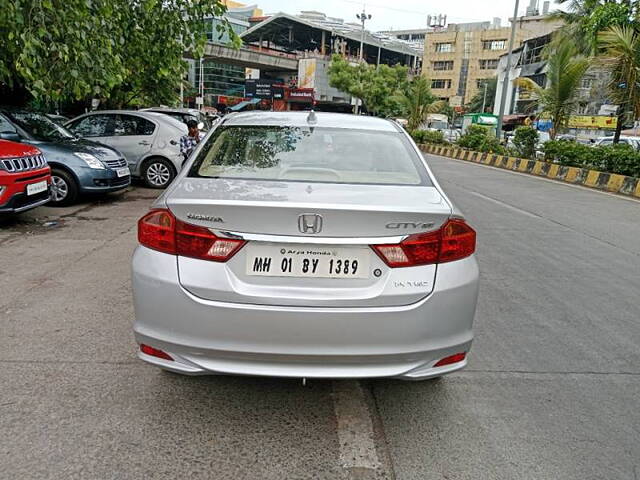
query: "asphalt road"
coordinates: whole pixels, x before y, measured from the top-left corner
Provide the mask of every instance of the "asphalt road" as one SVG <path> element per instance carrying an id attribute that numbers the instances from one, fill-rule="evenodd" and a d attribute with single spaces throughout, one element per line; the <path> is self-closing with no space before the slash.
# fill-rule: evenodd
<path id="1" fill-rule="evenodd" d="M 157 192 L 140 188 L 66 209 L 41 208 L 0 224 L 0 430 L 0 479 L 64 478 L 101 479 L 178 478 L 288 479 L 293 478 L 350 479 L 388 478 L 409 479 L 640 479 L 640 202 L 469 163 L 429 156 L 429 160 L 439 180 L 478 231 L 482 280 L 475 339 L 468 370 L 435 382 L 366 381 L 309 381 L 306 386 L 295 380 L 222 377 L 185 377 L 164 373 L 137 360 L 130 326 L 133 314 L 130 295 L 129 258 L 135 244 L 135 224 Z"/>

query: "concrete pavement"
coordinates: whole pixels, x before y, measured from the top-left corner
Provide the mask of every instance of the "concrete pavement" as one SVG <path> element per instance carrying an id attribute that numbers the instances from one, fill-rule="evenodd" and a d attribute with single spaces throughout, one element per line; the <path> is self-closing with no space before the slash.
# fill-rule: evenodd
<path id="1" fill-rule="evenodd" d="M 640 476 L 640 249 L 640 202 L 445 158 L 427 156 L 439 180 L 478 231 L 482 281 L 474 344 L 468 370 L 438 381 L 414 383 L 385 380 L 346 383 L 314 380 L 305 387 L 295 380 L 222 377 L 191 378 L 164 373 L 137 360 L 131 330 L 132 313 L 128 264 L 135 242 L 135 224 L 157 192 L 140 188 L 93 203 L 63 209 L 41 208 L 20 217 L 20 221 L 1 223 L 0 359 L 0 479 L 8 478 L 190 478 L 279 479 L 283 478 L 516 479 L 634 479 Z"/>

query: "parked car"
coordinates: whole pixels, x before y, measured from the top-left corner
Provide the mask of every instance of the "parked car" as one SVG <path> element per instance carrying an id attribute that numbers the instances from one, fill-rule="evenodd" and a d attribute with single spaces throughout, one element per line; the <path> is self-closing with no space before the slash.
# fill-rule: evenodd
<path id="1" fill-rule="evenodd" d="M 406 379 L 430 379 L 465 367 L 472 339 L 472 323 L 476 306 L 479 274 L 475 254 L 476 234 L 437 183 L 416 144 L 396 122 L 368 116 L 306 112 L 248 112 L 227 116 L 199 145 L 172 186 L 138 222 L 138 246 L 131 261 L 135 313 L 134 334 L 140 346 L 139 357 L 162 368 L 186 374 L 238 374 L 295 377 L 394 377 Z"/>
<path id="2" fill-rule="evenodd" d="M 640 137 L 625 136 L 621 136 L 619 140 L 619 144 L 624 144 L 631 145 L 635 150 L 640 150 Z M 596 140 L 594 144 L 598 146 L 613 145 L 613 136 L 607 136 L 605 137 L 601 137 Z"/>
<path id="3" fill-rule="evenodd" d="M 209 117 L 205 114 L 197 109 L 183 108 L 159 107 L 153 107 L 149 108 L 145 108 L 140 110 L 164 114 L 176 119 L 186 124 L 190 120 L 197 121 L 199 129 L 205 132 L 211 129 L 212 123 Z"/>
<path id="4" fill-rule="evenodd" d="M 91 141 L 79 139 L 63 127 L 49 119 L 45 114 L 24 110 L 14 110 L 6 108 L 0 110 L 0 122 L 4 124 L 5 137 L 33 145 L 40 149 L 45 156 L 52 170 L 52 185 L 51 198 L 52 204 L 62 206 L 74 203 L 80 194 L 95 194 L 121 191 L 130 185 L 131 177 L 126 161 L 121 153 L 107 146 Z"/>
<path id="5" fill-rule="evenodd" d="M 81 115 L 64 125 L 78 136 L 91 139 L 110 146 L 121 152 L 125 157 L 133 175 L 141 177 L 149 188 L 166 188 L 181 169 L 184 159 L 180 152 L 180 137 L 188 133 L 184 123 L 167 115 L 152 112 L 132 111 L 123 110 L 121 111 L 97 111 Z"/>
<path id="6" fill-rule="evenodd" d="M 51 172 L 43 155 L 37 148 L 29 145 L 4 140 L 0 140 L 0 214 L 13 214 L 25 211 L 47 203 L 50 198 Z M 0 135 L 3 133 L 0 127 Z"/>

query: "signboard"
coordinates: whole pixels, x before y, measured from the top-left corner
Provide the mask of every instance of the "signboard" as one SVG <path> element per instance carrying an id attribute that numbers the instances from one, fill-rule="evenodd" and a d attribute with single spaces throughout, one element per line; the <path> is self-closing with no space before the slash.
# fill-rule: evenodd
<path id="1" fill-rule="evenodd" d="M 290 102 L 297 102 L 312 103 L 314 99 L 314 88 L 295 88 L 289 90 L 287 97 Z"/>
<path id="2" fill-rule="evenodd" d="M 613 116 L 587 116 L 571 115 L 568 120 L 568 127 L 571 128 L 594 129 L 615 129 L 617 125 L 617 117 Z"/>
<path id="3" fill-rule="evenodd" d="M 245 95 L 250 98 L 273 99 L 282 99 L 284 96 L 283 86 L 279 80 L 267 79 L 245 79 Z"/>
<path id="4" fill-rule="evenodd" d="M 300 59 L 298 63 L 298 87 L 305 89 L 311 89 L 315 88 L 316 65 L 317 63 L 315 58 L 310 58 L 306 59 Z"/>

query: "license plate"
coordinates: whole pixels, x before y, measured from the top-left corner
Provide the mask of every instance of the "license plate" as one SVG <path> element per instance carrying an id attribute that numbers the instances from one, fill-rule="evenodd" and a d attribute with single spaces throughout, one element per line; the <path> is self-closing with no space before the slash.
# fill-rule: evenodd
<path id="1" fill-rule="evenodd" d="M 27 195 L 32 195 L 46 191 L 48 187 L 47 184 L 47 180 L 27 185 Z"/>
<path id="2" fill-rule="evenodd" d="M 122 167 L 124 168 L 120 168 L 116 169 L 117 176 L 120 177 L 128 176 L 130 175 L 130 171 L 128 167 Z"/>
<path id="3" fill-rule="evenodd" d="M 369 248 L 298 245 L 253 245 L 249 244 L 246 248 L 246 275 L 260 276 L 291 277 L 332 278 L 368 278 L 369 274 L 371 250 Z"/>

